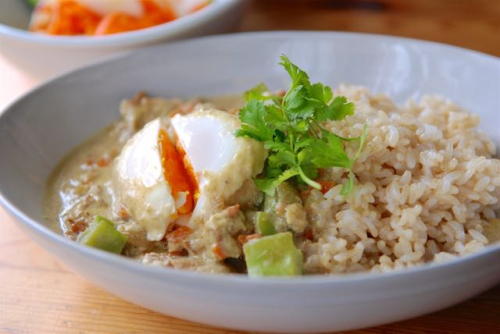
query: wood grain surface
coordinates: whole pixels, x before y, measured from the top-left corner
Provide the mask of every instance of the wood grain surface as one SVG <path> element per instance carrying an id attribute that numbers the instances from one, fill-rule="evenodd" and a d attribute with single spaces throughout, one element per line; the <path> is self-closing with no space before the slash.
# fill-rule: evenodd
<path id="1" fill-rule="evenodd" d="M 495 55 L 500 57 L 500 0 L 495 0 L 253 0 L 241 27 L 242 31 L 281 30 L 320 30 L 343 31 L 384 34 L 428 40 L 451 44 Z"/>
<path id="2" fill-rule="evenodd" d="M 128 303 L 92 285 L 80 277 L 70 272 L 55 259 L 27 238 L 15 225 L 4 209 L 0 207 L 0 333 L 168 333 L 240 333 L 234 331 L 212 328 L 162 315 Z M 500 56 L 500 0 L 388 0 L 384 1 L 270 0 L 256 0 L 251 2 L 240 29 L 242 31 L 279 30 L 331 30 L 365 32 L 387 34 L 424 39 L 448 43 Z M 357 331 L 350 333 L 500 333 L 500 286 L 457 306 L 432 314 L 403 322 Z M 11 67 L 0 58 L 0 107 L 36 83 L 27 79 L 17 70 Z"/>

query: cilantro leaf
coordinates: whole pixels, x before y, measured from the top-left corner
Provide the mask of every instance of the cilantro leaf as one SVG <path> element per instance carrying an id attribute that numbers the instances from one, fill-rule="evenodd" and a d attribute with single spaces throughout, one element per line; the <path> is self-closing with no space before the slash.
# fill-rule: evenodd
<path id="1" fill-rule="evenodd" d="M 312 180 L 317 179 L 318 175 L 318 167 L 312 163 L 308 162 L 310 163 L 301 164 L 301 170 L 302 170 L 304 175 L 305 175 L 310 179 Z"/>
<path id="2" fill-rule="evenodd" d="M 346 153 L 341 140 L 332 134 L 329 134 L 325 140 L 319 139 L 315 140 L 307 147 L 306 151 L 309 159 L 319 168 L 336 167 L 351 168 L 352 162 Z"/>
<path id="3" fill-rule="evenodd" d="M 346 195 L 352 192 L 352 190 L 354 186 L 354 180 L 355 176 L 351 166 L 351 168 L 349 172 L 349 177 L 348 182 L 344 184 L 341 190 L 340 194 L 345 196 Z M 367 124 L 365 123 L 363 128 L 363 132 L 359 138 L 360 143 L 357 151 L 353 159 L 352 158 L 352 163 L 353 165 L 358 158 L 365 144 L 368 131 L 367 130 Z"/>
<path id="4" fill-rule="evenodd" d="M 312 144 L 314 142 L 315 138 L 303 138 L 305 139 L 298 140 L 296 144 L 295 143 L 295 148 L 296 150 L 300 150 L 305 148 Z M 300 159 L 299 160 L 300 162 Z"/>
<path id="5" fill-rule="evenodd" d="M 286 143 L 285 143 L 278 141 L 266 141 L 264 144 L 265 148 L 277 152 L 283 150 L 287 150 L 289 149 L 289 145 Z"/>
<path id="6" fill-rule="evenodd" d="M 331 101 L 333 97 L 332 89 L 330 87 L 326 86 L 325 86 L 321 83 L 316 83 L 312 85 L 309 91 L 309 99 L 313 100 L 313 99 L 324 104 L 329 104 Z"/>
<path id="7" fill-rule="evenodd" d="M 264 118 L 265 123 L 270 127 L 274 127 L 282 132 L 287 130 L 288 123 L 287 119 L 282 110 L 275 105 L 266 105 L 266 112 Z"/>
<path id="8" fill-rule="evenodd" d="M 258 100 L 252 100 L 247 103 L 245 107 L 240 110 L 239 116 L 241 123 L 242 121 L 241 129 L 236 132 L 236 137 L 241 137 L 245 136 L 260 141 L 272 140 L 273 133 L 274 131 L 265 124 L 264 117 L 266 113 L 266 109 L 264 103 Z"/>
<path id="9" fill-rule="evenodd" d="M 330 105 L 326 104 L 318 108 L 317 117 L 317 121 L 334 120 L 343 120 L 346 116 L 354 114 L 354 104 L 347 102 L 347 99 L 343 96 L 338 96 L 332 101 Z"/>
<path id="10" fill-rule="evenodd" d="M 273 97 L 268 94 L 267 95 L 265 94 L 269 92 L 268 86 L 263 83 L 261 83 L 249 90 L 244 93 L 244 97 L 246 102 L 248 102 L 252 100 L 260 100 L 264 101 L 272 98 Z"/>
<path id="11" fill-rule="evenodd" d="M 341 192 L 340 190 L 340 195 L 344 195 L 343 196 L 347 195 L 352 192 L 352 191 L 354 187 L 354 174 L 351 169 L 349 172 L 349 176 L 348 180 L 342 187 Z"/>
<path id="12" fill-rule="evenodd" d="M 291 168 L 286 170 L 280 175 L 274 178 L 260 179 L 255 179 L 254 181 L 256 185 L 260 190 L 269 195 L 274 196 L 274 192 L 276 187 L 283 182 L 299 174 L 298 168 Z"/>
<path id="13" fill-rule="evenodd" d="M 304 86 L 300 85 L 288 91 L 284 98 L 284 103 L 287 107 L 287 108 L 292 110 L 300 108 L 306 101 L 304 98 L 305 91 Z"/>
<path id="14" fill-rule="evenodd" d="M 289 180 L 293 182 L 306 184 L 317 189 L 321 189 L 321 185 L 315 181 L 318 177 L 318 169 L 323 168 L 346 168 L 349 172 L 349 178 L 340 192 L 344 195 L 350 194 L 354 187 L 355 175 L 352 169 L 355 162 L 359 157 L 366 141 L 367 133 L 366 123 L 360 137 L 344 138 L 324 129 L 322 125 L 324 121 L 339 121 L 354 113 L 354 104 L 347 101 L 345 96 L 334 96 L 331 88 L 321 83 L 311 83 L 308 75 L 282 54 L 280 63 L 289 75 L 292 81 L 291 85 L 284 97 L 271 95 L 266 85 L 260 84 L 245 93 L 246 104 L 239 114 L 242 125 L 235 135 L 248 137 L 263 142 L 266 149 L 270 150 L 268 155 L 263 173 L 254 180 L 258 188 L 265 193 L 272 194 L 276 186 L 285 181 Z M 345 146 L 355 141 L 359 142 L 359 147 L 352 160 L 345 151 Z"/>
<path id="15" fill-rule="evenodd" d="M 293 152 L 286 150 L 282 150 L 278 152 L 277 152 L 275 156 L 274 157 L 279 160 L 281 161 L 288 166 L 293 167 L 294 167 L 297 165 L 296 156 Z"/>
<path id="16" fill-rule="evenodd" d="M 363 129 L 363 131 L 360 137 L 359 138 L 359 142 L 360 140 L 359 146 L 354 158 L 353 157 L 353 161 L 355 161 L 358 159 L 365 144 L 368 131 L 367 125 L 365 122 Z"/>
<path id="17" fill-rule="evenodd" d="M 331 113 L 330 117 L 328 117 L 328 119 L 333 120 L 341 120 L 345 119 L 346 116 L 355 114 L 354 113 L 354 104 L 352 103 L 347 102 L 347 98 L 343 96 L 337 96 L 333 101 L 329 108 Z"/>
<path id="18" fill-rule="evenodd" d="M 283 55 L 282 54 L 280 58 L 281 62 L 280 61 L 279 65 L 283 66 L 290 76 L 292 80 L 292 84 L 290 90 L 292 90 L 299 85 L 306 85 L 306 86 L 310 85 L 309 82 L 309 78 L 307 74 L 297 66 L 291 62 L 287 56 Z"/>

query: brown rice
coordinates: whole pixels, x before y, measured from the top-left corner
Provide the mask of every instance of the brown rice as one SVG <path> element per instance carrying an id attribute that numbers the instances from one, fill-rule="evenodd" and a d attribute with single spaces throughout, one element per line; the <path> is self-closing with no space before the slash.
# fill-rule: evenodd
<path id="1" fill-rule="evenodd" d="M 482 249 L 489 241 L 483 233 L 483 225 L 493 218 L 500 207 L 500 160 L 492 158 L 495 153 L 495 146 L 484 133 L 478 131 L 479 117 L 462 110 L 451 102 L 434 96 L 424 96 L 419 103 L 410 100 L 402 107 L 398 107 L 386 96 L 371 94 L 366 88 L 353 86 L 340 86 L 335 93 L 345 96 L 356 105 L 356 114 L 344 121 L 329 124 L 330 129 L 343 137 L 359 136 L 366 121 L 369 127 L 367 143 L 354 169 L 358 179 L 354 193 L 345 198 L 340 195 L 342 184 L 346 179 L 345 171 L 335 169 L 328 172 L 326 177 L 338 183 L 325 194 L 314 190 L 304 203 L 316 241 L 303 240 L 301 247 L 306 257 L 304 270 L 309 273 L 340 273 L 370 270 L 381 272 L 414 266 L 433 260 L 438 262 Z"/>

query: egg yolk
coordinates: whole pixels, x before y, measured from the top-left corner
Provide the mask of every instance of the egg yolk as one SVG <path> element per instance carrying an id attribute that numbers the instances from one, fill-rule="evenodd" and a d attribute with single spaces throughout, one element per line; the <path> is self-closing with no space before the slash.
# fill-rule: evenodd
<path id="1" fill-rule="evenodd" d="M 178 151 L 175 145 L 173 145 L 167 133 L 164 129 L 161 129 L 158 136 L 163 171 L 165 179 L 171 188 L 172 194 L 176 198 L 180 193 L 185 193 L 185 201 L 183 205 L 178 208 L 178 213 L 181 214 L 189 213 L 193 211 L 196 199 L 197 187 L 197 183 L 190 165 L 186 158 L 183 150 Z"/>

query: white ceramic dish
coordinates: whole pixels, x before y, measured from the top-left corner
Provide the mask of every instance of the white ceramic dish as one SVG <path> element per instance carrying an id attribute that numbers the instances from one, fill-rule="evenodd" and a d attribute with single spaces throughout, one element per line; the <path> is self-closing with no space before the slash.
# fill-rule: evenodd
<path id="1" fill-rule="evenodd" d="M 500 281 L 500 244 L 493 245 L 476 254 L 438 265 L 428 265 L 413 269 L 380 275 L 369 274 L 253 280 L 240 276 L 207 275 L 145 266 L 128 259 L 81 246 L 51 231 L 44 225 L 41 212 L 41 202 L 45 181 L 53 167 L 69 150 L 118 117 L 118 104 L 122 98 L 131 97 L 140 89 L 161 96 L 183 96 L 240 92 L 262 81 L 270 83 L 272 88 L 284 87 L 288 81 L 276 64 L 280 54 L 285 53 L 308 72 L 314 80 L 336 85 L 341 82 L 366 85 L 376 92 L 385 92 L 398 101 L 428 93 L 442 94 L 482 117 L 482 127 L 499 143 L 500 109 L 500 60 L 494 57 L 458 48 L 434 43 L 382 36 L 340 33 L 287 33 L 243 34 L 199 39 L 146 49 L 110 61 L 85 68 L 56 79 L 32 91 L 10 106 L 0 118 L 0 201 L 15 218 L 21 228 L 36 241 L 73 270 L 97 285 L 127 300 L 163 313 L 207 324 L 244 330 L 298 333 L 354 329 L 401 320 L 441 309 L 464 300 L 493 286 Z"/>
<path id="2" fill-rule="evenodd" d="M 97 37 L 50 36 L 39 34 L 33 34 L 26 30 L 30 16 L 30 11 L 24 0 L 0 0 L 0 35 L 1 55 L 18 67 L 26 74 L 39 80 L 53 76 L 103 58 L 139 48 L 145 46 L 178 39 L 228 32 L 235 28 L 240 20 L 244 10 L 245 0 L 214 0 L 212 4 L 197 12 L 168 23 L 145 29 L 120 34 Z"/>

